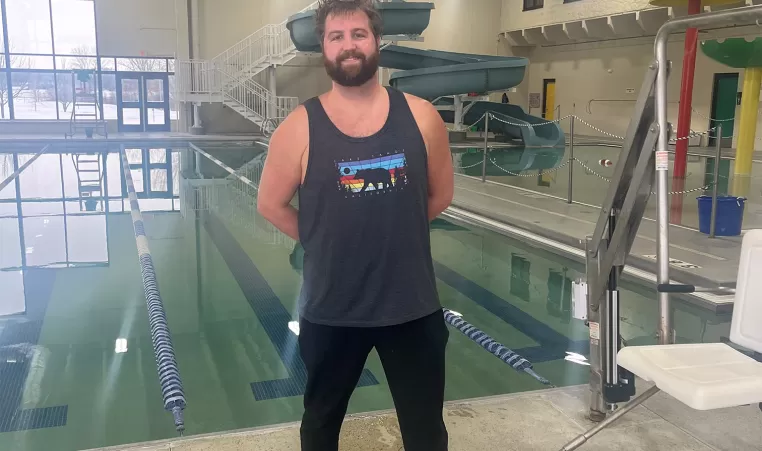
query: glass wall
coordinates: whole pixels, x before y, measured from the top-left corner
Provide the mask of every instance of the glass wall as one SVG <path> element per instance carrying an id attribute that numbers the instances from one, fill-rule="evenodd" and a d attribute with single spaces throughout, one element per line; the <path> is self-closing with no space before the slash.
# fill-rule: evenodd
<path id="1" fill-rule="evenodd" d="M 170 86 L 174 83 L 174 59 L 125 55 L 105 56 L 98 55 L 94 0 L 0 0 L 0 9 L 2 13 L 2 26 L 0 30 L 0 119 L 71 120 L 74 93 L 79 89 L 95 89 L 98 94 L 102 119 L 117 119 L 116 90 L 115 83 L 117 71 L 145 72 L 170 72 Z M 75 78 L 73 71 L 83 69 L 93 70 L 98 76 L 93 78 L 92 87 L 83 87 Z M 176 111 L 171 111 L 171 118 L 176 120 Z"/>

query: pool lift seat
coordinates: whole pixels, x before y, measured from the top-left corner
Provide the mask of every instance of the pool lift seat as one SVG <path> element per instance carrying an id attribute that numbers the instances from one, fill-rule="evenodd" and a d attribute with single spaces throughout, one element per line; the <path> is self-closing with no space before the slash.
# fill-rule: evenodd
<path id="1" fill-rule="evenodd" d="M 762 403 L 762 363 L 726 343 L 699 343 L 625 347 L 618 352 L 618 364 L 645 380 L 652 382 L 661 390 L 695 410 L 710 410 L 751 404 Z M 762 272 L 762 229 L 749 230 L 743 238 L 731 326 L 730 342 L 756 353 L 762 353 L 762 280 L 759 276 Z"/>
<path id="2" fill-rule="evenodd" d="M 730 342 L 751 353 L 744 352 L 735 347 L 725 343 L 676 344 L 624 347 L 617 354 L 618 364 L 636 376 L 653 383 L 654 385 L 604 421 L 566 445 L 561 451 L 577 449 L 591 437 L 658 392 L 662 391 L 695 410 L 712 410 L 760 403 L 762 409 L 762 363 L 748 354 L 762 355 L 762 280 L 759 276 L 762 272 L 762 228 L 745 232 L 742 243 L 730 335 Z"/>

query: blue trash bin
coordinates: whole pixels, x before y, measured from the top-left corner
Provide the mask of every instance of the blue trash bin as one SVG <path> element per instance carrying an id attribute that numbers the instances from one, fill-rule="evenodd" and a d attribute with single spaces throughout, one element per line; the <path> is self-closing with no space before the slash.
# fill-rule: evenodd
<path id="1" fill-rule="evenodd" d="M 715 236 L 737 236 L 741 234 L 743 216 L 745 203 L 746 198 L 731 196 L 717 197 L 717 208 Z M 700 233 L 710 234 L 712 203 L 712 196 L 698 196 L 699 227 Z"/>

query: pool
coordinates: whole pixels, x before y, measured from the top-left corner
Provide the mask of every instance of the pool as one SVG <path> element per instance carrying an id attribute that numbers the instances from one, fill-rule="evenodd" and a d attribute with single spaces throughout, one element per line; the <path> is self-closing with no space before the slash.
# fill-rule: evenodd
<path id="1" fill-rule="evenodd" d="M 0 316 L 0 449 L 27 451 L 76 450 L 176 437 L 171 415 L 163 410 L 130 215 L 118 208 L 84 213 L 75 206 L 63 213 L 34 213 L 40 224 L 33 235 L 42 235 L 30 255 L 53 255 L 59 240 L 45 238 L 66 221 L 67 265 L 57 256 L 43 259 L 41 265 L 20 264 L 19 227 L 27 222 L 23 201 L 20 222 L 15 203 L 0 218 L 0 280 L 15 280 L 12 291 L 4 289 L 3 304 L 12 302 L 26 312 Z M 201 434 L 298 421 L 302 411 L 300 368 L 295 335 L 289 323 L 294 321 L 301 276 L 299 245 L 272 228 L 256 211 L 254 198 L 230 178 L 194 180 L 182 170 L 192 154 L 181 150 L 176 157 L 167 156 L 176 183 L 161 209 L 147 197 L 142 203 L 146 230 L 188 403 L 185 413 L 186 434 Z M 432 245 L 442 304 L 534 363 L 536 371 L 558 386 L 587 383 L 587 326 L 571 317 L 571 284 L 585 272 L 581 265 L 478 227 L 442 217 L 432 223 Z M 452 328 L 447 353 L 446 400 L 460 400 L 546 388 L 532 378 L 515 371 Z M 629 344 L 655 343 L 658 309 L 653 291 L 633 285 L 622 286 L 622 335 Z M 729 332 L 729 319 L 676 302 L 675 324 L 679 341 L 718 341 Z M 353 393 L 348 411 L 355 413 L 393 408 L 380 360 L 373 352 L 366 365 L 367 382 Z M 40 177 L 59 169 L 51 160 L 31 173 Z M 207 146 L 216 155 L 229 151 Z M 76 220 L 80 216 L 98 219 Z"/>

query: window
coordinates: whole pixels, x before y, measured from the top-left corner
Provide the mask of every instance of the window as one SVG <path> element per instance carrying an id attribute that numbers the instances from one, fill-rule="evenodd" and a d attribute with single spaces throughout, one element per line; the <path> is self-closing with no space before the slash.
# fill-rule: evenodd
<path id="1" fill-rule="evenodd" d="M 73 100 L 72 71 L 82 69 L 101 71 L 86 87 L 96 93 L 101 105 L 104 120 L 117 120 L 116 89 L 116 71 L 170 73 L 169 84 L 153 80 L 148 86 L 148 101 L 163 102 L 167 100 L 174 106 L 174 76 L 175 61 L 171 58 L 122 55 L 102 56 L 97 54 L 94 0 L 0 0 L 0 7 L 4 7 L 7 20 L 5 26 L 0 26 L 0 119 L 54 119 L 68 121 L 71 117 Z M 125 110 L 126 123 L 140 124 L 146 121 L 151 124 L 160 124 L 166 121 L 163 110 L 156 110 L 144 118 L 137 108 Z M 128 85 L 126 100 L 138 100 L 138 87 Z M 172 120 L 177 119 L 177 112 L 173 110 L 169 114 Z M 80 83 L 76 82 L 76 89 L 81 89 Z M 8 41 L 6 49 L 4 39 Z"/>
<path id="2" fill-rule="evenodd" d="M 523 10 L 525 11 L 538 9 L 543 8 L 544 4 L 544 0 L 524 0 L 523 3 Z"/>
<path id="3" fill-rule="evenodd" d="M 88 0 L 51 0 L 53 23 L 53 34 L 56 54 L 90 55 L 95 56 L 96 40 L 94 9 L 93 2 Z"/>
<path id="4" fill-rule="evenodd" d="M 145 72 L 166 72 L 167 70 L 166 58 L 117 58 L 117 70 L 120 71 Z"/>
<path id="5" fill-rule="evenodd" d="M 49 4 L 49 0 L 5 0 L 7 20 L 9 45 L 8 50 L 13 53 L 49 54 L 53 53 Z"/>
<path id="6" fill-rule="evenodd" d="M 25 55 L 11 54 L 9 60 L 11 69 L 53 69 L 53 60 L 52 56 L 42 55 Z"/>
<path id="7" fill-rule="evenodd" d="M 116 86 L 116 76 L 113 74 L 102 74 L 101 78 L 103 97 L 103 109 L 104 119 L 111 120 L 117 119 L 117 109 Z"/>
<path id="8" fill-rule="evenodd" d="M 12 88 L 14 92 L 14 117 L 17 119 L 57 119 L 57 103 L 55 93 L 55 83 L 54 74 L 50 73 L 26 72 L 14 72 L 12 75 Z"/>
<path id="9" fill-rule="evenodd" d="M 59 70 L 63 70 L 67 71 L 82 69 L 90 69 L 94 70 L 97 69 L 97 58 L 88 56 L 56 56 L 56 68 Z"/>

